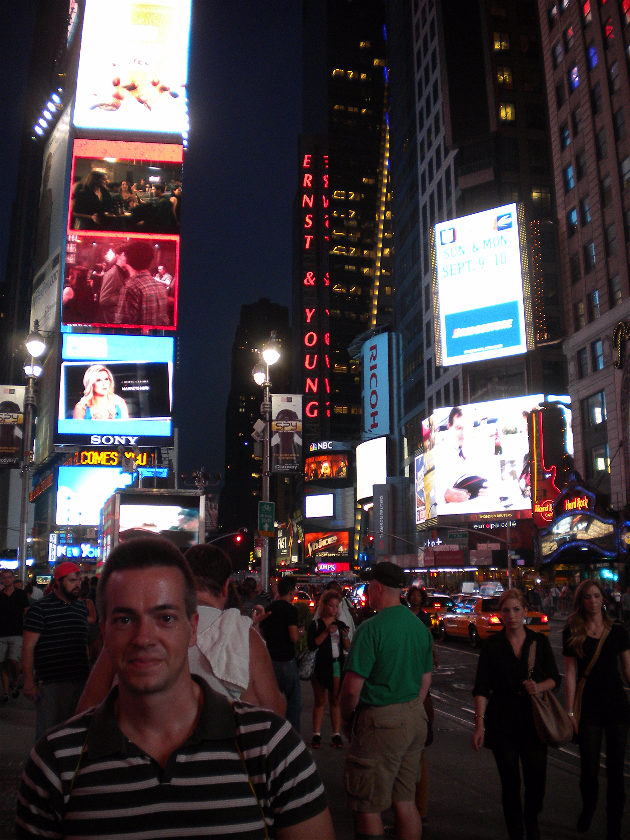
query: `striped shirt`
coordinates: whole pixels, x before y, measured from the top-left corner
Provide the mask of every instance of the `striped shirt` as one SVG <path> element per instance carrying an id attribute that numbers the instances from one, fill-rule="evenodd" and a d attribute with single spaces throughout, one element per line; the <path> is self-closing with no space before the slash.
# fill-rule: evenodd
<path id="1" fill-rule="evenodd" d="M 17 803 L 16 838 L 34 837 L 112 840 L 150 840 L 180 838 L 218 837 L 233 840 L 264 840 L 263 814 L 268 826 L 285 827 L 301 823 L 326 810 L 326 801 L 323 786 L 310 754 L 290 724 L 268 711 L 235 700 L 233 704 L 210 689 L 201 679 L 195 678 L 203 690 L 203 705 L 200 718 L 190 738 L 170 755 L 164 768 L 125 737 L 118 727 L 114 711 L 118 688 L 113 689 L 103 704 L 49 731 L 33 749 L 25 767 Z"/>
<path id="2" fill-rule="evenodd" d="M 87 621 L 87 608 L 84 603 L 78 600 L 67 602 L 51 593 L 30 606 L 24 619 L 24 630 L 40 634 L 34 650 L 34 663 L 37 679 L 46 683 L 72 681 L 86 679 L 89 672 L 87 649 L 88 638 Z"/>

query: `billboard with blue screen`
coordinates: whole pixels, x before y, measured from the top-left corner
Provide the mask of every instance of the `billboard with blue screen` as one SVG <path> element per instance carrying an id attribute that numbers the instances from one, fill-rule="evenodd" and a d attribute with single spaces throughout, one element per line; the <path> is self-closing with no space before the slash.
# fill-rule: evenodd
<path id="1" fill-rule="evenodd" d="M 174 339 L 169 337 L 80 334 L 63 334 L 57 437 L 57 442 L 88 445 L 153 445 L 170 443 L 172 436 L 172 388 L 174 349 Z"/>

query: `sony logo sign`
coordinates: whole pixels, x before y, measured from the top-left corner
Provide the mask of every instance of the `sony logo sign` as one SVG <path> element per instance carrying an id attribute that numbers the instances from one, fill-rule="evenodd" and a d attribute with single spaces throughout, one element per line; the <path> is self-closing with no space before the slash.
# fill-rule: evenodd
<path id="1" fill-rule="evenodd" d="M 139 438 L 138 436 L 101 435 L 91 435 L 90 442 L 93 445 L 108 445 L 106 446 L 115 445 L 135 445 Z"/>

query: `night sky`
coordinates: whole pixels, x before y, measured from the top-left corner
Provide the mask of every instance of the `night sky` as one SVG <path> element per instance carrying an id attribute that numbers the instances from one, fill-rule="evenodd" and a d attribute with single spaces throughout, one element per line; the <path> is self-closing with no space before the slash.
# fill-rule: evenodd
<path id="1" fill-rule="evenodd" d="M 191 134 L 185 162 L 179 309 L 179 367 L 175 387 L 175 411 L 180 430 L 181 469 L 189 471 L 203 464 L 210 471 L 223 473 L 225 422 L 232 344 L 242 305 L 265 297 L 289 307 L 291 296 L 291 215 L 297 176 L 297 142 L 301 121 L 301 4 L 295 0 L 276 0 L 262 5 L 258 0 L 194 0 L 189 79 Z M 17 127 L 21 121 L 30 29 L 35 0 L 24 0 L 12 15 L 12 36 L 1 58 L 6 74 L 0 100 L 5 124 L 17 129 L 0 133 L 0 157 L 4 200 L 0 206 L 0 268 L 4 269 L 19 147 Z"/>

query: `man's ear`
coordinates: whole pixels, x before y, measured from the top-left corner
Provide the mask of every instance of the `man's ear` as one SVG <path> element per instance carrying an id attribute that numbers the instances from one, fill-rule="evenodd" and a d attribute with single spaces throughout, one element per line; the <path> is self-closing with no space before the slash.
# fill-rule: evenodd
<path id="1" fill-rule="evenodd" d="M 227 578 L 222 588 L 221 593 L 222 597 L 226 599 L 227 599 L 228 592 L 230 584 L 230 578 Z"/>

